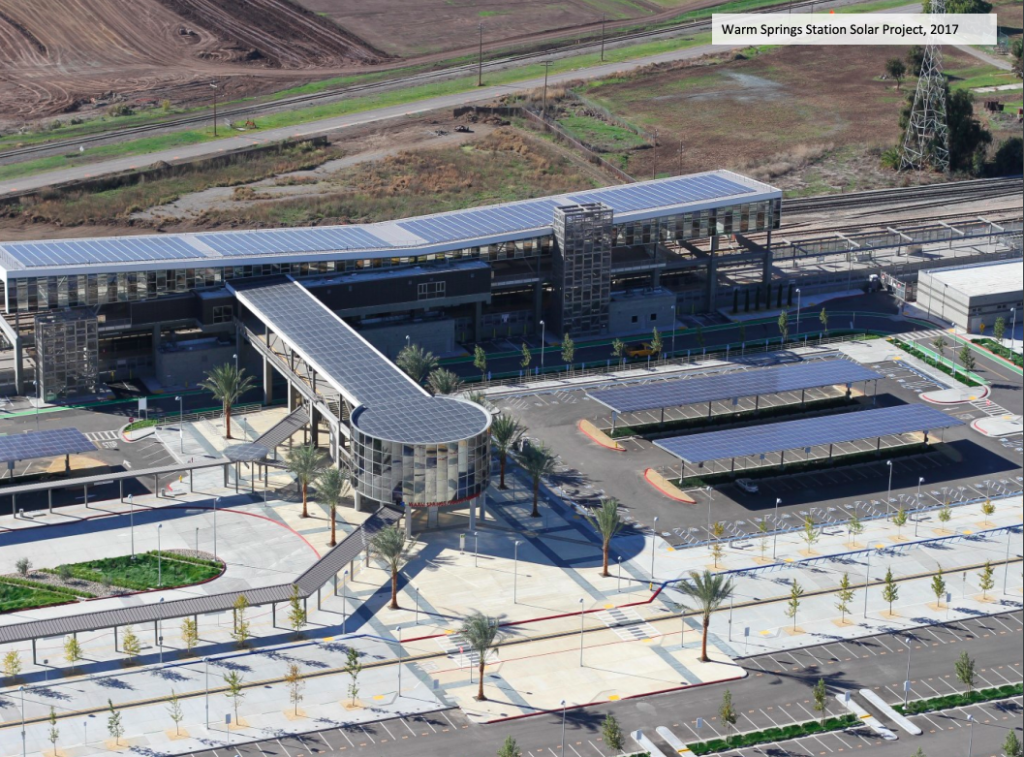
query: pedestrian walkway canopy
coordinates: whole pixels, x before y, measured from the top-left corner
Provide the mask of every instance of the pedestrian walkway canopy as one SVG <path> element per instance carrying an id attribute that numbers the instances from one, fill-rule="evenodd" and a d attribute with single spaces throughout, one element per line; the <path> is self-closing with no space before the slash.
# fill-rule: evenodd
<path id="1" fill-rule="evenodd" d="M 96 445 L 78 430 L 73 428 L 45 430 L 0 436 L 0 462 L 5 463 L 49 457 L 57 457 L 80 453 L 96 451 Z"/>
<path id="2" fill-rule="evenodd" d="M 815 362 L 806 362 L 776 367 L 705 376 L 695 378 L 670 380 L 652 384 L 635 385 L 589 392 L 590 397 L 617 413 L 630 413 L 693 404 L 713 402 L 835 385 L 850 385 L 854 382 L 876 380 L 882 377 L 879 373 L 847 360 L 830 360 Z"/>
<path id="3" fill-rule="evenodd" d="M 925 432 L 962 425 L 960 421 L 938 410 L 920 405 L 902 405 L 892 407 L 811 418 L 676 437 L 656 441 L 655 445 L 686 463 L 698 463 L 842 443 L 913 432 Z"/>

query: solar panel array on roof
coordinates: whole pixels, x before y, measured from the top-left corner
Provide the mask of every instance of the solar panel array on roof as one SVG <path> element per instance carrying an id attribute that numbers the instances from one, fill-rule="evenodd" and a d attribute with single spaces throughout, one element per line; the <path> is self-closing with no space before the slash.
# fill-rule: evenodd
<path id="1" fill-rule="evenodd" d="M 624 413 L 768 394 L 877 379 L 881 377 L 878 373 L 846 359 L 821 362 L 813 362 L 694 378 L 670 380 L 652 384 L 635 385 L 589 392 L 589 396 L 619 413 Z"/>
<path id="2" fill-rule="evenodd" d="M 352 422 L 355 427 L 375 438 L 414 444 L 426 444 L 456 441 L 473 437 L 486 429 L 488 420 L 486 415 L 479 406 L 444 397 L 432 397 L 414 401 L 406 401 L 393 405 L 375 405 L 358 410 L 353 416 Z"/>
<path id="3" fill-rule="evenodd" d="M 754 193 L 753 188 L 714 174 L 678 177 L 655 183 L 639 183 L 606 189 L 589 191 L 570 195 L 569 199 L 577 203 L 601 202 L 610 207 L 618 214 L 649 208 L 665 207 L 706 201 L 724 197 Z"/>
<path id="4" fill-rule="evenodd" d="M 0 436 L 0 462 L 12 462 L 47 457 L 53 457 L 95 451 L 97 447 L 77 429 L 69 428 L 42 431 Z"/>
<path id="5" fill-rule="evenodd" d="M 258 255 L 263 254 L 384 248 L 391 247 L 388 243 L 377 237 L 360 225 L 323 228 L 268 230 L 196 234 L 195 238 L 220 254 L 228 256 L 253 254 Z"/>
<path id="6" fill-rule="evenodd" d="M 461 211 L 398 222 L 398 226 L 431 243 L 441 243 L 452 240 L 469 239 L 540 228 L 551 226 L 554 209 L 559 203 L 549 199 Z"/>
<path id="7" fill-rule="evenodd" d="M 239 300 L 257 313 L 271 329 L 279 334 L 309 361 L 317 366 L 325 379 L 334 381 L 360 404 L 383 404 L 429 396 L 424 390 L 413 382 L 392 363 L 375 350 L 341 319 L 319 302 L 307 289 L 289 279 L 268 283 L 231 284 Z"/>
<path id="8" fill-rule="evenodd" d="M 5 249 L 27 267 L 36 267 L 106 263 L 133 262 L 141 260 L 185 260 L 199 257 L 195 249 L 180 237 L 168 236 L 154 237 L 140 236 L 140 237 L 92 240 L 47 241 L 4 244 Z"/>
<path id="9" fill-rule="evenodd" d="M 656 441 L 655 445 L 688 463 L 696 463 L 845 442 L 917 431 L 928 431 L 961 425 L 962 422 L 938 410 L 920 405 L 903 405 L 893 407 L 804 419 L 676 437 Z"/>

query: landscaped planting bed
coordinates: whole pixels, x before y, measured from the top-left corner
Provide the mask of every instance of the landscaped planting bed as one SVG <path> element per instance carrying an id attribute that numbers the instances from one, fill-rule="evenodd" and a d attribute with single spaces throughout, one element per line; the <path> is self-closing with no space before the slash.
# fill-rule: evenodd
<path id="1" fill-rule="evenodd" d="M 971 340 L 972 342 L 1005 359 L 1009 360 L 1016 365 L 1020 367 L 1024 367 L 1024 358 L 1021 354 L 1011 350 L 996 340 L 985 338 Z"/>
<path id="2" fill-rule="evenodd" d="M 812 721 L 764 730 L 739 734 L 723 738 L 687 745 L 695 755 L 705 755 L 768 743 L 782 742 L 811 735 L 855 727 L 860 721 L 851 713 L 839 717 L 827 719 L 824 723 Z"/>
<path id="3" fill-rule="evenodd" d="M 982 384 L 970 378 L 962 367 L 952 367 L 951 363 L 923 351 L 914 345 L 909 343 L 903 342 L 893 337 L 891 343 L 895 346 L 924 361 L 932 365 L 941 371 L 953 377 L 962 383 L 969 387 L 977 387 L 983 385 Z"/>
<path id="4" fill-rule="evenodd" d="M 894 709 L 901 713 L 910 715 L 965 706 L 968 705 L 1019 696 L 1024 692 L 1024 684 L 1010 684 L 1002 686 L 972 691 L 970 694 L 954 694 L 928 699 L 911 701 L 906 708 L 901 704 L 894 705 Z"/>

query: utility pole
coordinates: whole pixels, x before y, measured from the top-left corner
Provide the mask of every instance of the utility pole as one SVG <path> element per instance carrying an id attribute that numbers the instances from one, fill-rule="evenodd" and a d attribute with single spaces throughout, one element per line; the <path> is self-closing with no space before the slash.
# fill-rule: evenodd
<path id="1" fill-rule="evenodd" d="M 658 159 L 657 150 L 658 143 L 657 138 L 657 129 L 654 129 L 654 138 L 653 142 L 654 154 L 654 163 L 653 174 L 652 178 L 657 180 L 658 172 L 658 167 L 657 163 Z"/>
<path id="2" fill-rule="evenodd" d="M 929 165 L 948 174 L 950 170 L 950 139 L 947 114 L 946 91 L 946 80 L 942 70 L 942 55 L 940 47 L 930 43 L 925 50 L 909 121 L 906 129 L 900 157 L 900 171 L 923 169 Z M 931 15 L 944 15 L 946 8 L 945 0 L 931 0 Z"/>
<path id="3" fill-rule="evenodd" d="M 216 83 L 211 83 L 210 86 L 213 90 L 213 136 L 217 137 L 217 91 L 218 87 Z"/>
<path id="4" fill-rule="evenodd" d="M 681 140 L 679 146 L 679 151 L 678 155 L 679 161 L 678 175 L 683 175 L 683 152 L 684 146 Z"/>
<path id="5" fill-rule="evenodd" d="M 601 33 L 600 56 L 600 61 L 604 63 L 605 57 L 605 37 L 606 17 L 602 15 L 601 26 Z"/>
<path id="6" fill-rule="evenodd" d="M 483 86 L 482 75 L 482 64 L 483 42 L 483 25 L 481 21 L 479 25 L 479 34 L 478 57 L 478 79 L 477 86 L 479 87 Z"/>
<path id="7" fill-rule="evenodd" d="M 548 77 L 549 68 L 554 63 L 549 60 L 543 62 L 545 69 L 543 91 L 542 118 L 547 119 L 547 99 Z"/>

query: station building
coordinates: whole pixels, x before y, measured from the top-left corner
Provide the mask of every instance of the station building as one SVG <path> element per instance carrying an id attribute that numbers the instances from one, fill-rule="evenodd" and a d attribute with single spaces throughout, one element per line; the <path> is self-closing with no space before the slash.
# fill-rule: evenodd
<path id="1" fill-rule="evenodd" d="M 982 325 L 990 331 L 996 320 L 1002 317 L 1009 329 L 1014 311 L 1020 315 L 1024 297 L 1024 261 L 1003 261 L 920 271 L 918 278 L 917 306 L 931 315 L 970 333 L 980 333 Z"/>

